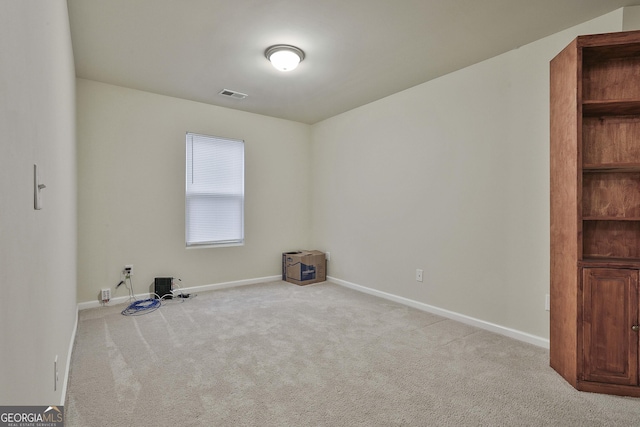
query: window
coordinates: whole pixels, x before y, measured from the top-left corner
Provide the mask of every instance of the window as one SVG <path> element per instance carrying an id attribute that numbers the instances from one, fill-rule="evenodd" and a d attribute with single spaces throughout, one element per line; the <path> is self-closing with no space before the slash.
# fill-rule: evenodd
<path id="1" fill-rule="evenodd" d="M 186 138 L 186 194 L 185 198 L 186 214 L 186 247 L 221 245 L 240 245 L 244 243 L 244 141 L 187 133 Z"/>

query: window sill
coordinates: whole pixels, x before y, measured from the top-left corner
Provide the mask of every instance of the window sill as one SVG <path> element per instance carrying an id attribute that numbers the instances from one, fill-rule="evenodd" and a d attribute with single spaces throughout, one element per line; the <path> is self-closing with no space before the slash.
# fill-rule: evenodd
<path id="1" fill-rule="evenodd" d="M 185 246 L 185 249 L 189 250 L 194 249 L 207 249 L 212 248 L 231 247 L 244 246 L 244 242 L 240 242 L 236 243 L 229 243 L 213 244 L 193 245 L 189 246 Z"/>

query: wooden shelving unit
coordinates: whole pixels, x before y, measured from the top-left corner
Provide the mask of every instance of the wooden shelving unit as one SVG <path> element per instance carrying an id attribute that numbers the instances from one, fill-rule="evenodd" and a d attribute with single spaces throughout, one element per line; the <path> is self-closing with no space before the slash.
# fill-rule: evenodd
<path id="1" fill-rule="evenodd" d="M 639 359 L 640 253 L 640 31 L 578 37 L 551 61 L 551 302 L 550 365 L 579 390 L 640 397 Z"/>

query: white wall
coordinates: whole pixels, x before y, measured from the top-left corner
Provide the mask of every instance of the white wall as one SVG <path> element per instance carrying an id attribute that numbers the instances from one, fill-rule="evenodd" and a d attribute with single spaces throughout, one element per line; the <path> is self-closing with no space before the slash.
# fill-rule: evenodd
<path id="1" fill-rule="evenodd" d="M 148 292 L 154 277 L 171 276 L 181 278 L 183 286 L 199 286 L 279 275 L 281 271 L 281 251 L 308 248 L 310 241 L 310 129 L 307 125 L 119 87 L 77 79 L 79 185 L 79 246 L 78 301 L 97 301 L 100 288 L 112 288 L 120 281 L 120 273 L 125 264 L 134 264 L 134 288 L 137 293 Z M 184 233 L 185 132 L 192 132 L 245 140 L 245 241 L 245 246 L 185 250 Z M 127 296 L 126 288 L 120 287 L 112 296 Z"/>
<path id="2" fill-rule="evenodd" d="M 622 9 L 510 52 L 316 124 L 312 129 L 312 155 L 314 162 L 312 181 L 312 240 L 316 248 L 331 252 L 329 275 L 348 282 L 406 298 L 548 339 L 549 313 L 544 310 L 545 294 L 549 293 L 549 61 L 577 35 L 622 30 Z M 415 269 L 425 269 L 424 284 L 415 281 Z"/>
<path id="3" fill-rule="evenodd" d="M 0 290 L 0 405 L 58 405 L 63 399 L 63 382 L 76 315 L 76 224 L 75 89 L 75 76 L 66 2 L 62 0 L 45 1 L 0 1 L 0 147 Z M 47 187 L 43 191 L 43 210 L 35 211 L 33 205 L 33 164 L 41 167 L 41 179 Z M 54 357 L 58 355 L 60 379 L 58 390 L 54 392 Z"/>

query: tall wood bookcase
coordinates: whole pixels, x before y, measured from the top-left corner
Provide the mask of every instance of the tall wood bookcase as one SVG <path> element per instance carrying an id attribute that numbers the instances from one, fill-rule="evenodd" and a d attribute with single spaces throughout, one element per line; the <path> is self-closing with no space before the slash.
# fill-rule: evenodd
<path id="1" fill-rule="evenodd" d="M 550 365 L 578 390 L 640 397 L 639 291 L 640 269 L 640 31 L 579 36 L 551 61 L 550 113 L 551 231 L 551 292 Z"/>

